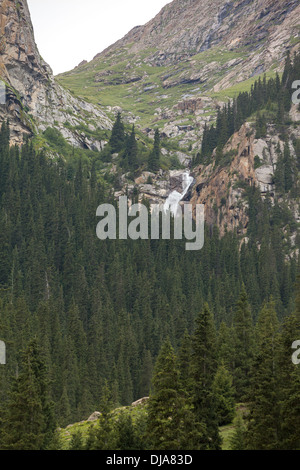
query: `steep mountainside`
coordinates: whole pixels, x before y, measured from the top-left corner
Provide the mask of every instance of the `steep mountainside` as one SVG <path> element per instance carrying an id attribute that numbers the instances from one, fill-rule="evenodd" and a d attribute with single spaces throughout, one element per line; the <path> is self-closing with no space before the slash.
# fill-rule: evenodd
<path id="1" fill-rule="evenodd" d="M 299 27 L 300 7 L 298 0 L 285 1 L 279 0 L 241 0 L 233 1 L 217 0 L 210 2 L 203 0 L 175 0 L 162 9 L 156 17 L 145 25 L 136 27 L 122 39 L 98 55 L 89 63 L 84 63 L 72 71 L 61 75 L 59 80 L 72 90 L 93 102 L 111 106 L 119 106 L 127 112 L 134 113 L 130 117 L 144 128 L 158 125 L 167 136 L 178 140 L 182 147 L 190 143 L 195 144 L 195 137 L 200 137 L 205 122 L 214 118 L 216 106 L 228 96 L 232 97 L 242 89 L 248 89 L 258 75 L 265 73 L 269 75 L 275 74 L 275 70 L 281 71 L 287 49 L 299 49 L 300 31 Z"/>
<path id="2" fill-rule="evenodd" d="M 163 8 L 157 16 L 145 25 L 136 27 L 123 38 L 99 54 L 89 63 L 84 62 L 73 70 L 58 77 L 59 81 L 76 93 L 92 101 L 108 106 L 110 112 L 113 106 L 118 110 L 123 110 L 123 118 L 137 126 L 151 137 L 154 133 L 153 128 L 158 126 L 162 138 L 176 143 L 180 149 L 175 155 L 183 166 L 191 167 L 191 157 L 201 150 L 203 129 L 216 121 L 217 110 L 229 99 L 235 98 L 240 92 L 249 91 L 254 82 L 265 75 L 267 80 L 283 72 L 287 50 L 292 54 L 300 49 L 300 6 L 298 1 L 266 0 L 241 0 L 233 1 L 175 0 Z M 188 196 L 192 201 L 205 204 L 207 223 L 218 225 L 222 234 L 228 229 L 245 236 L 249 222 L 247 201 L 243 198 L 245 182 L 258 187 L 263 196 L 269 192 L 273 201 L 278 188 L 275 187 L 275 174 L 278 155 L 275 149 L 279 146 L 283 152 L 286 139 L 293 157 L 295 153 L 293 142 L 300 137 L 297 125 L 300 117 L 298 109 L 293 105 L 289 118 L 290 124 L 283 137 L 279 126 L 274 125 L 272 114 L 267 113 L 272 122 L 268 127 L 263 139 L 256 136 L 255 116 L 247 116 L 247 121 L 235 134 L 223 149 L 224 159 L 221 166 L 215 163 L 215 151 L 209 161 L 193 168 L 195 183 Z M 164 201 L 170 192 L 175 178 L 177 182 L 176 190 L 181 191 L 180 172 L 161 172 L 157 175 L 146 172 L 136 177 L 134 182 L 122 177 L 123 188 L 115 193 L 116 197 L 128 190 L 138 189 L 141 199 L 145 197 L 151 202 Z M 299 221 L 298 205 L 294 202 L 289 201 L 294 218 Z M 175 154 L 162 149 L 166 158 Z"/>
<path id="3" fill-rule="evenodd" d="M 205 51 L 221 43 L 230 50 L 234 50 L 251 45 L 252 49 L 259 49 L 264 41 L 264 50 L 262 54 L 257 54 L 255 58 L 264 63 L 267 70 L 274 60 L 280 60 L 280 56 L 290 41 L 291 36 L 298 34 L 299 2 L 296 0 L 287 1 L 277 0 L 267 0 L 263 2 L 258 0 L 242 0 L 232 1 L 216 0 L 212 2 L 206 2 L 202 0 L 175 0 L 162 9 L 158 15 L 144 26 L 136 27 L 122 39 L 95 58 L 104 56 L 121 47 L 130 46 L 130 52 L 137 52 L 144 51 L 152 47 L 157 49 L 148 53 L 148 60 L 154 64 L 163 65 L 167 63 L 176 64 L 184 59 Z"/>
<path id="4" fill-rule="evenodd" d="M 55 81 L 51 69 L 40 56 L 34 38 L 34 34 L 28 7 L 26 0 L 17 1 L 13 0 L 0 0 L 0 77 L 6 83 L 7 97 L 6 106 L 0 106 L 0 119 L 9 117 L 11 125 L 12 141 L 19 143 L 23 138 L 23 133 L 32 135 L 32 133 L 38 129 L 42 131 L 48 127 L 56 126 L 72 144 L 90 148 L 100 146 L 95 142 L 90 141 L 78 132 L 72 132 L 63 125 L 68 122 L 75 126 L 83 123 L 94 128 L 106 129 L 111 127 L 110 119 L 97 107 L 75 98 Z"/>
<path id="5" fill-rule="evenodd" d="M 293 350 L 300 336 L 300 287 L 299 264 L 300 242 L 300 106 L 292 98 L 294 81 L 300 79 L 300 53 L 288 54 L 299 50 L 299 1 L 257 0 L 174 0 L 145 26 L 136 28 L 93 60 L 60 77 L 61 86 L 37 51 L 26 1 L 0 0 L 0 75 L 7 89 L 6 104 L 0 104 L 0 339 L 5 343 L 6 364 L 0 367 L 0 450 L 155 450 L 274 450 L 299 449 L 300 375 Z M 160 202 L 174 211 L 188 202 L 206 205 L 203 249 L 187 250 L 186 242 L 192 225 L 184 223 L 184 239 L 179 239 L 177 230 L 166 237 L 137 240 L 147 224 L 143 213 L 132 222 L 128 213 L 128 239 L 117 239 L 123 231 L 124 212 L 116 210 L 119 195 L 126 195 L 130 204 Z M 100 106 L 106 105 L 108 116 L 116 115 L 113 126 Z M 98 235 L 101 225 L 106 230 L 104 238 Z M 109 214 L 99 222 L 101 209 Z"/>
<path id="6" fill-rule="evenodd" d="M 247 121 L 225 146 L 223 151 L 224 155 L 232 155 L 225 166 L 215 166 L 214 161 L 208 166 L 200 165 L 194 169 L 195 183 L 192 199 L 193 203 L 205 204 L 206 210 L 206 221 L 211 225 L 217 224 L 222 235 L 228 230 L 232 231 L 236 230 L 238 234 L 246 235 L 249 222 L 248 204 L 243 197 L 245 186 L 258 188 L 263 198 L 268 194 L 273 204 L 278 193 L 274 177 L 278 161 L 277 147 L 283 152 L 285 143 L 280 137 L 277 130 L 272 125 L 268 126 L 266 134 L 263 138 L 256 138 L 255 129 Z M 287 131 L 287 139 L 291 154 L 295 153 L 293 143 L 296 138 L 300 139 L 300 129 L 292 126 Z M 300 223 L 299 202 L 290 198 L 288 204 L 296 221 Z M 299 112 L 296 117 L 300 118 Z"/>
<path id="7" fill-rule="evenodd" d="M 50 68 L 40 56 L 36 46 L 27 1 L 2 0 L 0 4 L 1 51 L 0 62 L 0 73 L 7 86 L 7 105 L 0 107 L 0 118 L 10 117 L 13 142 L 21 142 L 23 133 L 31 134 L 38 130 L 43 131 L 50 126 L 56 127 L 71 144 L 99 151 L 102 147 L 102 139 L 96 137 L 97 130 L 111 128 L 111 122 L 98 106 L 106 104 L 108 113 L 123 109 L 123 118 L 150 136 L 154 135 L 153 127 L 159 127 L 161 136 L 166 142 L 173 140 L 173 150 L 163 147 L 164 160 L 174 158 L 184 167 L 190 167 L 192 159 L 201 148 L 204 126 L 215 121 L 217 109 L 228 99 L 247 89 L 263 73 L 270 77 L 283 70 L 287 50 L 298 51 L 300 43 L 300 6 L 298 1 L 243 0 L 231 1 L 218 0 L 209 3 L 202 0 L 175 0 L 162 9 L 160 13 L 146 25 L 136 27 L 123 38 L 97 56 L 89 63 L 84 62 L 70 72 L 60 76 L 59 80 L 66 88 L 57 83 Z M 247 205 L 241 196 L 240 181 L 247 181 L 259 187 L 263 195 L 268 188 L 273 195 L 277 155 L 275 149 L 277 143 L 283 150 L 284 140 L 276 127 L 270 125 L 264 140 L 256 138 L 252 119 L 239 130 L 224 149 L 224 155 L 232 155 L 221 167 L 212 160 L 193 169 L 194 185 L 188 196 L 194 202 L 205 203 L 207 221 L 211 224 L 218 223 L 222 234 L 228 228 L 245 236 L 248 224 Z M 151 202 L 163 202 L 174 188 L 180 192 L 182 188 L 181 169 L 176 171 L 162 170 L 156 174 L 142 170 L 133 176 L 122 174 L 114 196 L 136 191 Z M 291 125 L 287 132 L 291 151 L 294 156 L 293 142 L 300 137 L 297 125 L 299 113 L 294 105 L 290 114 Z M 116 177 L 119 170 L 113 157 L 111 171 Z M 292 210 L 296 219 L 300 218 L 294 202 Z"/>

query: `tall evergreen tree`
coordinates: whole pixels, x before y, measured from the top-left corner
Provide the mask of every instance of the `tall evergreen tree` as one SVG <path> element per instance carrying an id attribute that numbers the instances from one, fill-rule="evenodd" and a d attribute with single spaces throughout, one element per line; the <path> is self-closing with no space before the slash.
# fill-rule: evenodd
<path id="1" fill-rule="evenodd" d="M 282 330 L 280 334 L 280 340 L 277 354 L 278 370 L 277 386 L 279 391 L 280 411 L 280 448 L 284 450 L 298 450 L 300 446 L 299 425 L 300 427 L 300 365 L 294 364 L 291 358 L 291 351 L 293 354 L 291 347 L 295 341 L 300 340 L 300 277 L 298 275 L 296 289 L 296 302 L 294 314 L 285 319 Z"/>
<path id="2" fill-rule="evenodd" d="M 128 139 L 126 147 L 124 156 L 128 169 L 134 171 L 137 169 L 137 164 L 138 150 L 134 125 L 133 125 L 131 133 Z"/>
<path id="3" fill-rule="evenodd" d="M 156 362 L 155 367 L 153 381 L 153 390 L 148 403 L 148 437 L 151 448 L 158 450 L 190 450 L 198 448 L 201 437 L 201 428 L 196 424 L 191 403 L 187 395 L 181 388 L 180 379 L 176 356 L 169 340 L 167 340 L 162 347 Z"/>
<path id="4" fill-rule="evenodd" d="M 253 322 L 247 295 L 244 285 L 237 304 L 233 320 L 234 340 L 234 355 L 233 378 L 233 382 L 236 392 L 236 398 L 239 400 L 247 399 L 249 389 L 250 377 L 250 371 L 253 358 L 254 350 Z"/>
<path id="5" fill-rule="evenodd" d="M 234 390 L 232 384 L 232 377 L 221 361 L 221 363 L 217 370 L 212 387 L 214 396 L 216 401 L 216 412 L 218 417 L 218 421 L 219 425 L 224 425 L 229 424 L 233 421 L 235 414 L 235 409 Z"/>
<path id="6" fill-rule="evenodd" d="M 113 126 L 112 133 L 109 142 L 111 149 L 112 153 L 116 153 L 120 152 L 123 148 L 125 141 L 125 132 L 124 125 L 122 121 L 121 113 L 119 112 L 117 116 L 116 120 Z"/>
<path id="7" fill-rule="evenodd" d="M 245 442 L 246 427 L 243 420 L 241 413 L 238 413 L 234 421 L 235 430 L 234 431 L 230 438 L 230 450 L 235 451 L 242 451 L 246 450 L 246 440 Z"/>
<path id="8" fill-rule="evenodd" d="M 53 406 L 50 402 L 47 381 L 47 374 L 45 366 L 41 360 L 39 350 L 36 341 L 31 341 L 23 355 L 22 367 L 19 376 L 15 379 L 3 420 L 1 436 L 1 448 L 5 450 L 45 450 L 50 447 L 53 438 L 55 433 L 55 424 L 53 410 Z"/>
<path id="9" fill-rule="evenodd" d="M 193 351 L 192 366 L 194 381 L 194 403 L 196 418 L 197 421 L 203 423 L 205 427 L 205 431 L 201 443 L 202 450 L 209 449 L 218 450 L 221 446 L 221 440 L 218 428 L 218 420 L 216 406 L 216 402 L 213 390 L 213 383 L 214 377 L 217 371 L 216 342 L 216 334 L 213 316 L 209 309 L 207 302 L 196 320 L 196 328 L 193 337 Z"/>
<path id="10" fill-rule="evenodd" d="M 258 318 L 257 331 L 258 349 L 253 366 L 251 381 L 251 398 L 246 439 L 248 448 L 256 450 L 275 450 L 279 448 L 279 432 L 280 428 L 278 390 L 276 377 L 277 373 L 276 354 L 278 343 L 278 331 L 279 325 L 275 308 L 274 303 L 271 302 L 263 307 Z"/>

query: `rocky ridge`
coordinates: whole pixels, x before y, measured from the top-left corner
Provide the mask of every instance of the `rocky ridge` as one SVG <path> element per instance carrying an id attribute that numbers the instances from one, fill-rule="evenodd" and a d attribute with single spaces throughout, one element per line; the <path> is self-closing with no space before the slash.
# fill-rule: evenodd
<path id="1" fill-rule="evenodd" d="M 125 193 L 138 190 L 140 200 L 146 199 L 151 203 L 163 203 L 172 190 L 181 191 L 183 170 L 190 167 L 191 157 L 187 149 L 188 143 L 193 150 L 200 149 L 202 130 L 205 123 L 213 121 L 216 108 L 222 105 L 223 96 L 217 93 L 228 86 L 269 70 L 271 66 L 280 71 L 287 48 L 296 51 L 299 47 L 299 30 L 300 4 L 294 0 L 286 2 L 265 0 L 214 1 L 212 8 L 203 0 L 174 0 L 146 25 L 135 29 L 122 39 L 99 55 L 90 63 L 83 62 L 70 74 L 82 79 L 92 66 L 95 70 L 94 82 L 99 84 L 99 95 L 105 94 L 105 87 L 123 87 L 124 92 L 137 96 L 138 107 L 142 97 L 150 98 L 149 107 L 152 117 L 152 124 L 160 126 L 162 137 L 176 140 L 183 151 L 163 151 L 167 157 L 176 157 L 184 169 L 155 173 L 144 172 L 133 181 L 121 174 L 120 188 L 115 194 L 116 198 Z M 0 0 L 0 27 L 1 37 L 0 76 L 6 85 L 7 97 L 6 106 L 0 105 L 0 119 L 10 118 L 13 144 L 22 142 L 23 135 L 45 130 L 49 126 L 56 127 L 71 144 L 100 151 L 103 142 L 89 137 L 77 128 L 82 124 L 92 131 L 111 128 L 111 122 L 100 108 L 75 97 L 56 81 L 49 66 L 41 58 L 34 40 L 34 34 L 26 1 Z M 193 202 L 205 204 L 207 223 L 217 223 L 222 234 L 227 230 L 236 230 L 244 236 L 248 225 L 247 206 L 242 196 L 241 181 L 257 185 L 263 196 L 268 191 L 271 195 L 277 190 L 274 186 L 274 171 L 276 167 L 276 145 L 284 145 L 273 128 L 269 126 L 267 138 L 256 140 L 250 123 L 246 123 L 227 143 L 223 153 L 230 155 L 230 162 L 218 168 L 212 163 L 206 167 L 200 166 L 192 170 L 195 183 L 187 198 Z M 134 106 L 123 113 L 128 123 L 139 122 Z M 294 106 L 291 111 L 291 122 L 300 122 L 299 110 Z M 111 103 L 107 109 L 112 114 L 123 109 Z M 299 137 L 298 127 L 291 126 L 290 137 Z M 142 128 L 150 137 L 154 134 L 153 126 Z M 189 87 L 177 94 L 176 89 L 185 84 Z M 255 157 L 259 157 L 260 167 L 255 167 Z M 299 221 L 299 214 L 294 206 L 295 219 Z M 122 61 L 130 56 L 124 69 Z M 203 83 L 208 94 L 203 94 Z M 111 171 L 118 171 L 114 164 Z"/>
<path id="2" fill-rule="evenodd" d="M 258 187 L 263 198 L 268 194 L 272 204 L 277 195 L 274 177 L 278 156 L 276 150 L 278 145 L 283 153 L 285 143 L 279 136 L 273 125 L 268 126 L 267 134 L 265 138 L 256 139 L 255 132 L 251 123 L 246 122 L 237 133 L 233 135 L 224 148 L 224 154 L 231 155 L 231 162 L 223 167 L 215 167 L 213 163 L 205 167 L 201 165 L 195 168 L 193 173 L 196 180 L 194 192 L 191 199 L 192 204 L 205 204 L 205 215 L 208 225 L 218 224 L 221 235 L 227 231 L 235 231 L 242 236 L 246 236 L 249 219 L 247 211 L 248 207 L 247 203 L 243 197 L 243 183 Z M 291 155 L 296 156 L 292 143 L 295 138 L 300 138 L 300 128 L 291 126 L 288 131 Z M 296 222 L 300 223 L 299 203 L 295 200 L 290 200 L 288 204 L 295 218 Z M 294 106 L 290 112 L 291 119 L 298 116 Z M 258 161 L 258 168 L 254 162 Z"/>
<path id="3" fill-rule="evenodd" d="M 120 106 L 125 117 L 130 112 L 130 120 L 149 135 L 154 127 L 159 126 L 163 135 L 176 140 L 182 149 L 190 147 L 198 149 L 205 123 L 214 121 L 217 107 L 242 90 L 249 89 L 253 80 L 266 72 L 271 75 L 282 71 L 287 50 L 296 51 L 300 45 L 300 5 L 298 0 L 285 1 L 279 0 L 217 0 L 210 2 L 203 0 L 174 0 L 168 4 L 147 24 L 133 29 L 123 38 L 96 56 L 93 60 L 59 76 L 59 81 L 71 90 L 105 106 Z"/>
<path id="4" fill-rule="evenodd" d="M 205 219 L 208 226 L 218 225 L 221 236 L 227 231 L 236 231 L 242 238 L 246 236 L 249 219 L 247 202 L 244 197 L 244 184 L 258 187 L 263 198 L 268 194 L 273 204 L 277 195 L 274 179 L 278 156 L 276 150 L 278 145 L 283 153 L 285 143 L 280 137 L 274 125 L 268 125 L 266 137 L 257 139 L 253 123 L 247 121 L 229 140 L 225 146 L 223 152 L 227 159 L 225 164 L 220 166 L 215 164 L 215 152 L 210 165 L 199 165 L 191 171 L 194 182 L 182 203 L 201 204 L 205 204 Z M 140 203 L 146 200 L 151 204 L 163 204 L 172 191 L 182 192 L 182 174 L 189 168 L 188 164 L 186 169 L 167 171 L 161 170 L 156 174 L 145 171 L 133 182 L 128 182 L 124 174 L 121 179 L 123 184 L 123 188 L 115 193 L 116 198 L 122 195 L 138 192 Z M 300 128 L 292 124 L 288 129 L 290 152 L 295 157 L 293 141 L 300 138 Z M 300 223 L 300 216 L 299 203 L 295 200 L 289 200 L 289 207 L 293 214 L 296 222 Z M 296 123 L 300 122 L 300 115 L 297 107 L 293 104 L 290 114 L 291 121 Z"/>
<path id="5" fill-rule="evenodd" d="M 111 123 L 105 113 L 97 107 L 77 98 L 57 83 L 49 66 L 40 55 L 34 39 L 34 34 L 28 7 L 26 0 L 1 0 L 0 5 L 0 76 L 6 87 L 6 105 L 0 105 L 0 119 L 10 118 L 11 134 L 13 143 L 22 143 L 24 134 L 31 135 L 35 132 L 44 130 L 48 127 L 56 127 L 71 144 L 88 148 L 100 148 L 100 143 L 95 140 L 87 138 L 82 132 L 72 130 L 72 128 L 84 124 L 92 130 L 99 129 L 111 129 Z M 68 128 L 64 125 L 69 122 Z"/>

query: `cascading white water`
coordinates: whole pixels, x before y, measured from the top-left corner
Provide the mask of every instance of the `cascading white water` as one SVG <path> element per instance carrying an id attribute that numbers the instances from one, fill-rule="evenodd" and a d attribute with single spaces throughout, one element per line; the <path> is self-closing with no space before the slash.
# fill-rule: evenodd
<path id="1" fill-rule="evenodd" d="M 165 211 L 170 210 L 171 214 L 175 217 L 177 216 L 181 216 L 182 214 L 181 210 L 179 211 L 180 207 L 179 205 L 180 201 L 184 198 L 193 182 L 193 177 L 191 177 L 188 171 L 182 174 L 182 186 L 183 192 L 181 193 L 175 190 L 169 195 L 164 205 L 164 209 Z"/>
<path id="2" fill-rule="evenodd" d="M 6 363 L 6 346 L 4 342 L 2 341 L 0 341 L 0 364 L 5 365 Z"/>

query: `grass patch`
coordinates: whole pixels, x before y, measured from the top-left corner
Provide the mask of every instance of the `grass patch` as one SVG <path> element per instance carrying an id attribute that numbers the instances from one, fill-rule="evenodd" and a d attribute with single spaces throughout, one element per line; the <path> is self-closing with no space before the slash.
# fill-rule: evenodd
<path id="1" fill-rule="evenodd" d="M 260 77 L 262 80 L 265 74 L 267 79 L 274 78 L 276 77 L 276 72 L 273 70 L 268 71 L 270 72 L 260 74 L 252 77 L 249 79 L 234 85 L 233 86 L 221 91 L 211 93 L 211 97 L 222 101 L 226 101 L 227 99 L 232 98 L 238 97 L 239 93 L 248 92 L 251 90 L 251 86 L 254 85 L 255 81 L 259 80 Z"/>
<path id="2" fill-rule="evenodd" d="M 235 426 L 232 424 L 228 424 L 230 425 L 226 425 L 219 428 L 220 435 L 222 439 L 222 450 L 230 450 L 230 440 L 235 430 Z"/>

